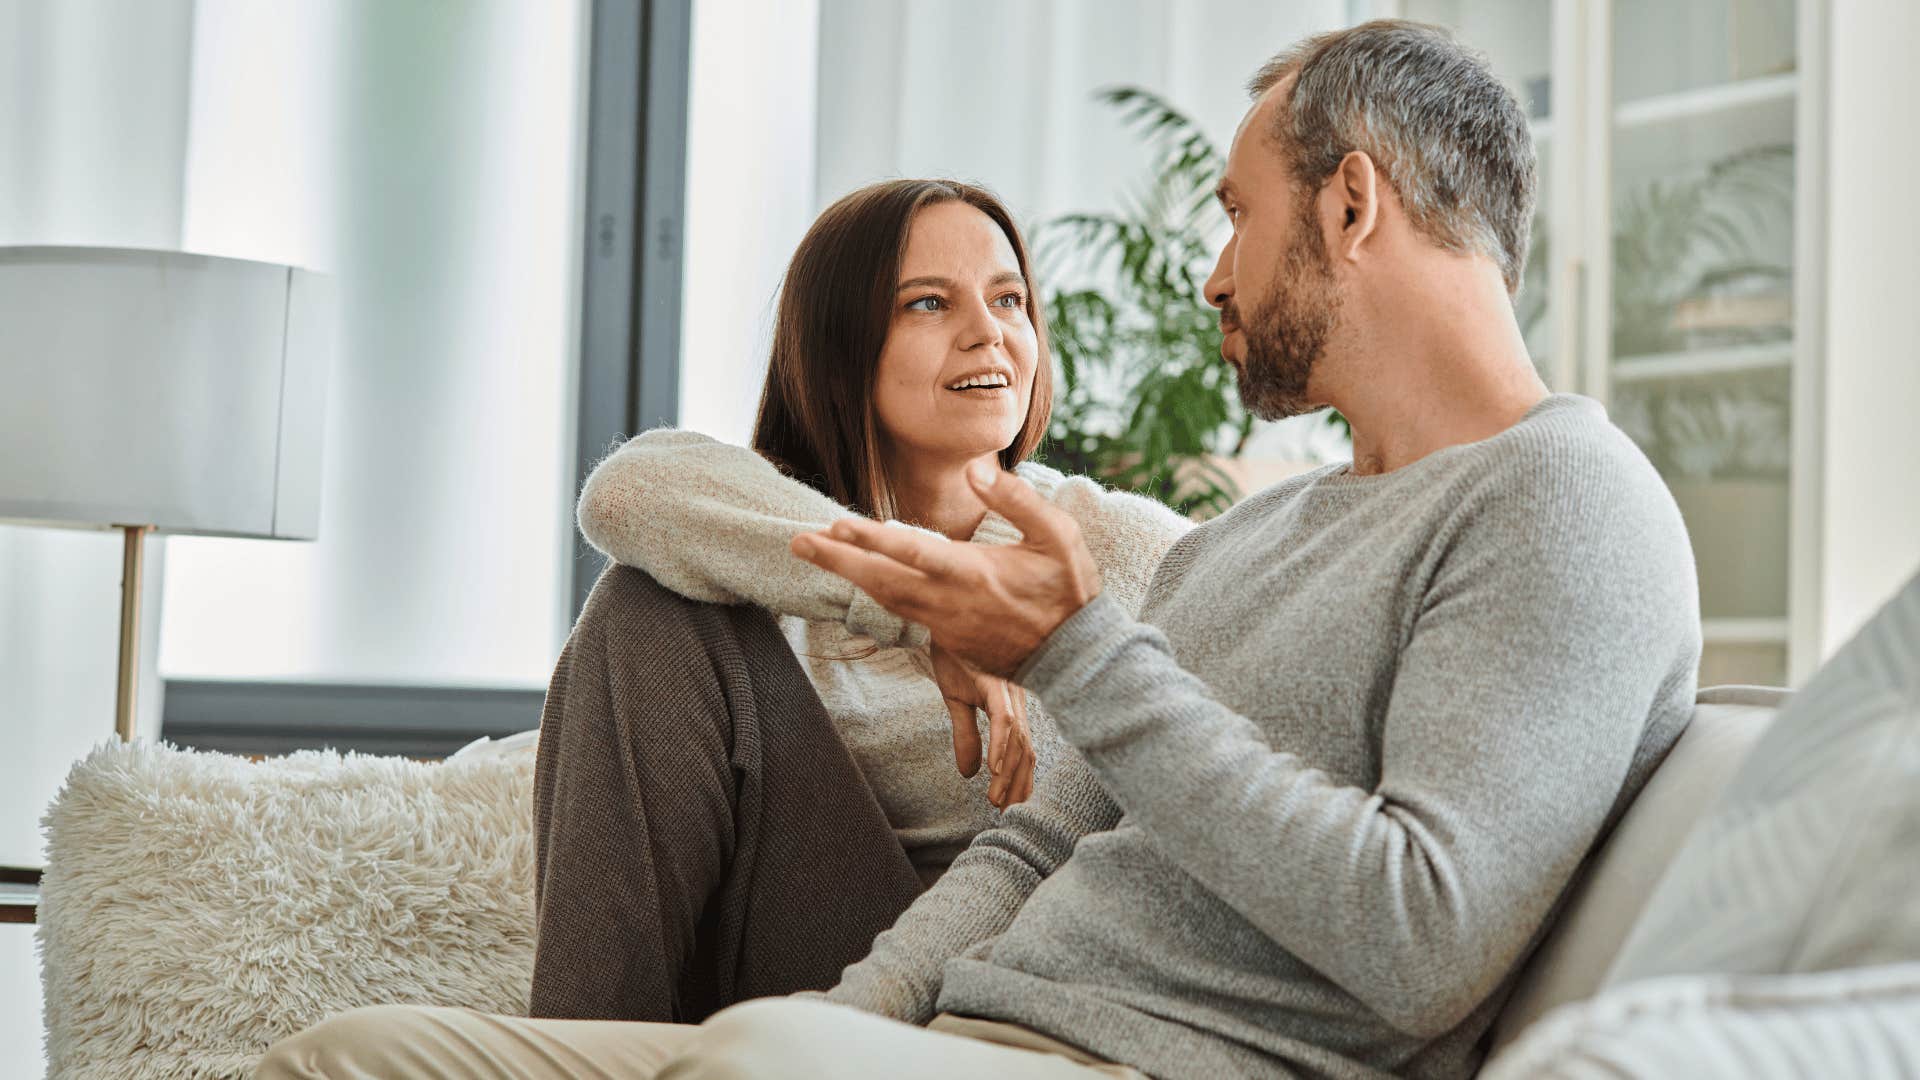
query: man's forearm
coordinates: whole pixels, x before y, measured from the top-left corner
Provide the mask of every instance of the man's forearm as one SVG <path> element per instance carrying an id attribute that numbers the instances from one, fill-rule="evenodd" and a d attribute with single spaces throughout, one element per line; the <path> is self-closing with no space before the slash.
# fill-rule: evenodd
<path id="1" fill-rule="evenodd" d="M 846 969 L 841 982 L 828 993 L 828 999 L 910 1023 L 923 1024 L 933 1019 L 946 961 L 983 949 L 1003 932 L 1039 883 L 1066 861 L 1080 837 L 1113 827 L 1119 813 L 1083 761 L 1068 751 L 1033 798 L 1004 812 L 999 826 L 981 833 L 941 878 L 904 913 L 893 927 L 878 936 L 868 957 Z"/>

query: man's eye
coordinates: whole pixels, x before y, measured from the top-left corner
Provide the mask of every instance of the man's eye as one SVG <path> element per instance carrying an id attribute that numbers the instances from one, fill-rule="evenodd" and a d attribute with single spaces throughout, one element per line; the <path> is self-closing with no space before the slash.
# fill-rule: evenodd
<path id="1" fill-rule="evenodd" d="M 922 297 L 910 302 L 905 306 L 908 310 L 931 311 L 937 310 L 941 302 L 940 297 L 930 295 Z"/>

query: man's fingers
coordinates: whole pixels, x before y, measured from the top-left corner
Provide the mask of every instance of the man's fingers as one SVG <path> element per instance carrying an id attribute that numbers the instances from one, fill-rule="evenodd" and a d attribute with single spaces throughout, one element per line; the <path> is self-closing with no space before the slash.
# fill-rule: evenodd
<path id="1" fill-rule="evenodd" d="M 976 463 L 966 471 L 972 486 L 989 508 L 999 513 L 1018 529 L 1029 543 L 1048 546 L 1063 546 L 1073 524 L 1071 517 L 1049 503 L 1025 480 L 988 463 Z"/>
<path id="2" fill-rule="evenodd" d="M 949 712 L 952 725 L 956 766 L 961 776 L 971 778 L 978 772 L 981 758 L 980 740 L 973 705 L 949 697 L 945 702 Z"/>
<path id="3" fill-rule="evenodd" d="M 840 520 L 830 527 L 829 534 L 832 538 L 889 558 L 904 565 L 935 575 L 951 575 L 957 567 L 951 541 L 864 518 L 852 517 Z"/>
<path id="4" fill-rule="evenodd" d="M 894 606 L 925 588 L 928 579 L 924 574 L 893 559 L 821 533 L 803 533 L 793 539 L 789 549 L 797 556 L 853 583 L 882 605 L 897 614 L 904 614 Z"/>

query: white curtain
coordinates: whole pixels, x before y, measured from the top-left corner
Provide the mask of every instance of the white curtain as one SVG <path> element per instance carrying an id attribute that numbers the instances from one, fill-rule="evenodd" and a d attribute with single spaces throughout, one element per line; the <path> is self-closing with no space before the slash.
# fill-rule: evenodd
<path id="1" fill-rule="evenodd" d="M 570 620 L 565 573 L 570 546 L 585 5 L 501 0 L 397 4 L 374 0 L 261 5 L 250 0 L 198 0 L 194 18 L 191 133 L 186 164 L 185 246 L 200 251 L 297 263 L 333 273 L 339 294 L 337 345 L 327 419 L 320 538 L 312 544 L 179 537 L 171 540 L 159 663 L 165 676 L 544 688 Z"/>

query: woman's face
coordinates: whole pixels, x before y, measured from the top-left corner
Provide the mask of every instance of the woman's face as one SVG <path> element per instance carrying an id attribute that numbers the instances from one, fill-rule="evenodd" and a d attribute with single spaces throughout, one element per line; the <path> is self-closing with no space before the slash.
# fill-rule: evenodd
<path id="1" fill-rule="evenodd" d="M 920 210 L 911 223 L 889 329 L 878 364 L 874 397 L 879 423 L 898 469 L 965 463 L 1012 445 L 1027 416 L 1038 350 L 1036 334 L 1027 312 L 1027 287 L 1011 244 L 993 219 L 965 202 L 947 201 Z"/>

